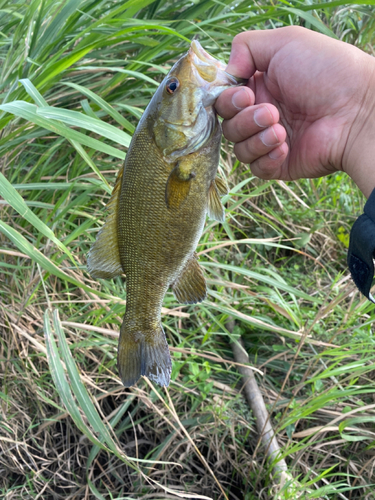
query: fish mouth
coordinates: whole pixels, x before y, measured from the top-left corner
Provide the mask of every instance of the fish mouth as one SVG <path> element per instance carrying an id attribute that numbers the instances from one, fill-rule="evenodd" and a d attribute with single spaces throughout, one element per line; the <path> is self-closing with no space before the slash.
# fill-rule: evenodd
<path id="1" fill-rule="evenodd" d="M 193 40 L 188 53 L 192 64 L 198 73 L 201 78 L 206 82 L 210 83 L 214 82 L 217 78 L 218 71 L 224 72 L 225 68 L 225 64 L 218 60 L 214 58 L 206 52 L 197 40 Z"/>
<path id="2" fill-rule="evenodd" d="M 197 40 L 193 40 L 188 52 L 188 56 L 197 85 L 203 92 L 203 107 L 212 106 L 223 90 L 232 86 L 243 85 L 248 81 L 230 74 L 225 71 L 226 66 L 223 62 L 216 59 L 206 52 Z"/>

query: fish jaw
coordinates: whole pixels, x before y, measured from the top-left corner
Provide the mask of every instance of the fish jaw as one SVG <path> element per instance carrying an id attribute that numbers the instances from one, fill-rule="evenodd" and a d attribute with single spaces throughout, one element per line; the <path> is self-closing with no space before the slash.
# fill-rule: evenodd
<path id="1" fill-rule="evenodd" d="M 231 75 L 225 71 L 226 66 L 223 62 L 216 59 L 206 52 L 197 40 L 193 40 L 190 47 L 188 54 L 191 62 L 192 70 L 198 86 L 203 92 L 202 103 L 205 108 L 214 105 L 215 101 L 224 90 L 232 86 L 241 85 L 245 84 L 245 80 Z"/>

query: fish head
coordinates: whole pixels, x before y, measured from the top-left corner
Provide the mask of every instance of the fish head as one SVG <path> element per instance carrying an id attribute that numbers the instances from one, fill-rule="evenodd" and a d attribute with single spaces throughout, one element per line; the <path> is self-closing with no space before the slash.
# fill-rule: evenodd
<path id="1" fill-rule="evenodd" d="M 221 92 L 230 86 L 242 84 L 245 82 L 225 72 L 225 64 L 208 54 L 201 46 L 198 41 L 193 40 L 188 52 L 177 61 L 161 84 L 153 99 L 152 126 L 155 143 L 166 161 L 173 162 L 181 157 L 194 152 L 205 146 L 213 135 L 218 125 L 214 104 Z"/>

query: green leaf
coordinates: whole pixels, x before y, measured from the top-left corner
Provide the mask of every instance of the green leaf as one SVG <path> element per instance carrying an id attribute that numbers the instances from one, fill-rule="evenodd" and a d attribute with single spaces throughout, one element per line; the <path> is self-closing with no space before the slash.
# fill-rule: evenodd
<path id="1" fill-rule="evenodd" d="M 52 64 L 48 64 L 46 68 L 39 76 L 35 78 L 34 83 L 36 87 L 41 88 L 56 77 L 61 74 L 67 69 L 75 63 L 81 59 L 93 49 L 95 48 L 96 44 L 92 44 L 87 46 L 80 50 L 73 52 L 67 56 L 60 59 Z"/>
<path id="2" fill-rule="evenodd" d="M 22 253 L 24 253 L 41 266 L 45 270 L 63 280 L 65 280 L 86 291 L 102 297 L 109 298 L 108 295 L 93 289 L 82 283 L 64 272 L 52 262 L 49 258 L 44 255 L 30 243 L 19 233 L 14 229 L 4 222 L 0 220 L 0 231 L 12 241 Z"/>
<path id="3" fill-rule="evenodd" d="M 220 269 L 227 270 L 239 275 L 243 275 L 279 289 L 306 300 L 310 302 L 316 302 L 320 299 L 311 296 L 293 287 L 282 281 L 277 280 L 268 276 L 250 270 L 244 267 L 240 267 L 232 265 L 220 263 Z M 207 262 L 203 262 L 200 264 L 204 267 L 217 267 L 217 263 Z"/>
<path id="4" fill-rule="evenodd" d="M 344 421 L 339 424 L 339 430 L 342 438 L 350 442 L 355 442 L 367 440 L 374 440 L 374 434 L 372 430 L 358 427 L 356 427 L 357 424 L 361 424 L 370 423 L 372 428 L 375 422 L 375 416 L 370 417 L 358 417 L 350 418 Z M 345 428 L 346 429 L 352 433 L 344 432 Z"/>
<path id="5" fill-rule="evenodd" d="M 98 134 L 126 147 L 128 147 L 131 140 L 131 136 L 111 125 L 98 119 L 94 119 L 82 113 L 66 109 L 61 109 L 48 106 L 48 107 L 37 108 L 36 112 L 40 116 L 54 120 L 58 120 L 72 126 L 86 129 Z"/>
<path id="6" fill-rule="evenodd" d="M 35 87 L 29 79 L 19 79 L 20 82 L 24 87 L 26 91 L 34 101 L 35 102 L 37 106 L 48 106 L 48 104 L 43 97 Z"/>
<path id="7" fill-rule="evenodd" d="M 125 153 L 102 142 L 71 129 L 60 123 L 54 120 L 48 120 L 37 114 L 37 106 L 23 101 L 14 101 L 11 103 L 0 105 L 0 110 L 8 112 L 25 119 L 37 125 L 64 137 L 70 140 L 74 140 L 93 149 L 124 160 L 125 158 Z"/>
<path id="8" fill-rule="evenodd" d="M 81 432 L 89 438 L 89 440 L 98 446 L 102 449 L 107 449 L 92 433 L 83 421 L 80 411 L 74 400 L 73 395 L 66 377 L 64 368 L 60 358 L 53 332 L 50 325 L 49 311 L 46 309 L 44 316 L 44 329 L 47 351 L 47 357 L 53 380 L 59 395 L 66 409 Z"/>
<path id="9" fill-rule="evenodd" d="M 102 109 L 107 112 L 110 116 L 126 129 L 133 133 L 136 128 L 127 120 L 116 110 L 102 98 L 90 90 L 80 85 L 73 83 L 65 82 L 61 82 L 65 85 L 77 90 L 90 99 Z"/>
<path id="10" fill-rule="evenodd" d="M 30 210 L 20 194 L 17 191 L 4 176 L 1 172 L 0 175 L 0 195 L 24 218 L 29 222 L 42 234 L 51 240 L 66 254 L 75 266 L 77 265 L 73 256 L 66 246 L 58 239 L 50 228 L 43 222 Z"/>
<path id="11" fill-rule="evenodd" d="M 129 76 L 138 80 L 142 80 L 147 82 L 150 83 L 156 87 L 158 87 L 160 83 L 156 81 L 144 74 L 140 72 L 126 69 L 119 67 L 109 67 L 105 66 L 103 69 L 103 67 L 93 66 L 83 66 L 85 67 L 80 67 L 77 69 L 93 70 L 97 70 L 102 72 L 104 68 L 106 72 L 112 72 L 121 73 Z"/>
<path id="12" fill-rule="evenodd" d="M 67 20 L 80 6 L 83 2 L 83 0 L 69 0 L 63 3 L 62 2 L 60 9 L 49 24 L 47 28 L 41 37 L 38 42 L 39 52 L 38 49 L 33 57 L 37 57 L 39 53 L 51 44 L 56 38 L 56 37 L 65 24 Z"/>
<path id="13" fill-rule="evenodd" d="M 337 35 L 324 24 L 322 20 L 308 12 L 298 9 L 290 7 L 284 7 L 283 10 L 294 14 L 303 19 L 309 23 L 313 26 L 320 32 L 330 37 L 337 39 Z"/>
<path id="14" fill-rule="evenodd" d="M 118 448 L 107 428 L 103 423 L 86 389 L 81 380 L 81 378 L 68 346 L 61 324 L 58 313 L 58 309 L 53 311 L 53 325 L 59 341 L 59 345 L 62 357 L 65 363 L 70 382 L 70 387 L 77 400 L 78 404 L 94 431 L 98 434 L 100 442 L 104 442 L 106 445 L 114 454 L 128 465 L 133 467 L 127 456 L 122 453 Z"/>
<path id="15" fill-rule="evenodd" d="M 105 178 L 87 153 L 83 148 L 77 141 L 73 140 L 69 141 L 84 160 L 92 169 L 98 176 L 102 181 L 104 185 L 105 190 L 110 194 L 112 193 L 112 189 Z"/>

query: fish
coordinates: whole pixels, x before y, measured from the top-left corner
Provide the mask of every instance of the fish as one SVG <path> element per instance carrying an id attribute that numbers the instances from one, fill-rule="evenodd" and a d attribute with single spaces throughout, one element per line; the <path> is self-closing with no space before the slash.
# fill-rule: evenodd
<path id="1" fill-rule="evenodd" d="M 196 248 L 204 228 L 206 216 L 221 222 L 225 221 L 225 212 L 220 197 L 228 193 L 227 181 L 217 176 L 222 132 L 214 107 L 217 97 L 227 88 L 245 82 L 225 72 L 225 64 L 208 54 L 197 40 L 193 40 L 188 51 L 173 66 L 156 91 L 141 118 L 132 138 L 123 167 L 118 174 L 112 194 L 107 206 L 107 218 L 88 254 L 87 265 L 89 274 L 96 279 L 110 279 L 125 273 L 126 281 L 126 310 L 120 330 L 117 365 L 124 387 L 132 387 L 143 376 L 162 386 L 169 386 L 172 365 L 168 345 L 161 321 L 161 309 L 164 297 L 170 287 L 181 304 L 193 304 L 203 301 L 207 294 L 206 279 L 197 259 Z"/>

